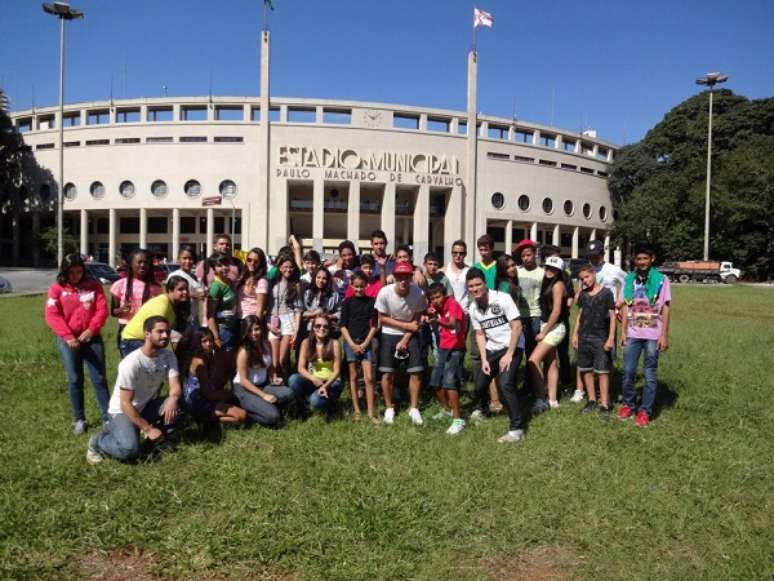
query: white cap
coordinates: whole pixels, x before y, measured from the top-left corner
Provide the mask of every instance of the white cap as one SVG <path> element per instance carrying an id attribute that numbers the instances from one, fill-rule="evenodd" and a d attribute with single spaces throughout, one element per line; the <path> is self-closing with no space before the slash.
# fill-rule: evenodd
<path id="1" fill-rule="evenodd" d="M 552 267 L 560 271 L 564 271 L 564 261 L 560 257 L 556 256 L 553 256 L 546 258 L 544 262 L 544 266 Z"/>

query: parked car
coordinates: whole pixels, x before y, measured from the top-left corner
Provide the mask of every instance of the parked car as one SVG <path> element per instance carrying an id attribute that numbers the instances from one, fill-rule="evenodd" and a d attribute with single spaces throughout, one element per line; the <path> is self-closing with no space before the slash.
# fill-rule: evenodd
<path id="1" fill-rule="evenodd" d="M 0 294 L 4 294 L 13 292 L 12 283 L 6 278 L 0 275 Z"/>
<path id="2" fill-rule="evenodd" d="M 153 265 L 155 279 L 159 284 L 163 284 L 166 280 L 170 273 L 175 271 L 179 269 L 179 265 L 172 263 L 158 263 Z"/>
<path id="3" fill-rule="evenodd" d="M 111 284 L 120 278 L 120 276 L 116 269 L 105 263 L 95 262 L 88 262 L 86 265 L 86 269 L 89 276 L 99 281 L 103 284 Z"/>

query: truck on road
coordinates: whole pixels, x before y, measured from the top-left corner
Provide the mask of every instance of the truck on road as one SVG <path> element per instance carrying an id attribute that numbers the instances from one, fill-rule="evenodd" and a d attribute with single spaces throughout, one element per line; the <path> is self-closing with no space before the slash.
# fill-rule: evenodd
<path id="1" fill-rule="evenodd" d="M 694 282 L 703 282 L 707 283 L 720 282 L 730 284 L 734 284 L 740 279 L 742 274 L 740 270 L 733 267 L 732 261 L 677 261 L 675 262 L 666 262 L 658 270 L 669 277 L 670 281 L 683 283 Z"/>

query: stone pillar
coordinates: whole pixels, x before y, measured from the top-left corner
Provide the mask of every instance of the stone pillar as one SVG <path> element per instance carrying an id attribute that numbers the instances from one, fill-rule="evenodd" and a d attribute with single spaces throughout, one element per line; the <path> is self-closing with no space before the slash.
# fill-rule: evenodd
<path id="1" fill-rule="evenodd" d="M 615 265 L 622 268 L 622 252 L 620 247 L 616 247 L 615 251 L 614 252 L 614 257 L 613 261 Z"/>
<path id="2" fill-rule="evenodd" d="M 139 246 L 144 249 L 147 248 L 147 208 L 141 208 L 139 218 L 140 222 L 139 233 Z"/>
<path id="3" fill-rule="evenodd" d="M 428 252 L 429 246 L 429 202 L 430 198 L 429 185 L 424 184 L 420 185 L 414 209 L 413 224 L 413 237 L 414 259 L 416 263 L 421 264 L 424 260 L 424 255 Z"/>
<path id="4" fill-rule="evenodd" d="M 349 184 L 349 189 L 347 211 L 347 238 L 353 242 L 359 251 L 360 231 L 360 181 L 354 181 Z"/>
<path id="5" fill-rule="evenodd" d="M 388 247 L 391 243 L 392 249 L 387 252 L 393 254 L 396 247 L 396 217 L 395 213 L 396 199 L 396 187 L 394 182 L 389 182 L 385 184 L 381 209 L 381 229 L 385 232 L 388 242 Z"/>
<path id="6" fill-rule="evenodd" d="M 560 227 L 557 223 L 553 228 L 552 237 L 552 243 L 554 246 L 561 247 L 561 234 Z"/>
<path id="7" fill-rule="evenodd" d="M 214 251 L 214 210 L 212 207 L 208 207 L 206 213 L 206 250 L 207 256 L 211 256 Z"/>
<path id="8" fill-rule="evenodd" d="M 596 240 L 596 236 L 597 232 L 596 229 L 592 229 L 589 237 L 589 241 Z"/>
<path id="9" fill-rule="evenodd" d="M 175 262 L 179 253 L 180 241 L 180 212 L 179 208 L 173 208 L 172 213 L 172 225 L 171 232 L 172 230 L 171 251 L 171 255 L 169 258 L 170 262 Z"/>
<path id="10" fill-rule="evenodd" d="M 323 248 L 324 226 L 324 178 L 316 178 L 313 183 L 313 207 L 312 226 L 313 246 L 318 252 L 322 252 Z"/>
<path id="11" fill-rule="evenodd" d="M 464 204 L 462 212 L 464 228 L 464 238 L 467 242 L 470 254 L 472 257 L 476 239 L 477 209 L 477 144 L 478 140 L 477 123 L 477 54 L 475 50 L 470 50 L 468 54 L 467 97 L 467 125 L 466 148 L 466 167 L 464 197 Z"/>
<path id="12" fill-rule="evenodd" d="M 444 255 L 442 263 L 451 258 L 452 243 L 459 239 L 464 239 L 462 228 L 463 224 L 463 219 L 462 215 L 463 211 L 462 188 L 459 186 L 455 186 L 450 190 L 444 218 Z"/>
<path id="13" fill-rule="evenodd" d="M 117 211 L 113 208 L 109 208 L 108 247 L 108 262 L 110 266 L 115 267 L 117 262 L 116 260 L 117 248 Z"/>
<path id="14" fill-rule="evenodd" d="M 513 239 L 512 235 L 513 221 L 509 220 L 505 222 L 505 253 L 509 255 L 513 252 Z"/>
<path id="15" fill-rule="evenodd" d="M 530 229 L 530 239 L 535 242 L 537 243 L 538 239 L 538 224 L 537 222 L 533 222 Z"/>
<path id="16" fill-rule="evenodd" d="M 83 208 L 80 212 L 80 251 L 81 255 L 88 255 L 88 211 Z"/>
<path id="17" fill-rule="evenodd" d="M 574 226 L 572 234 L 572 243 L 571 258 L 578 258 L 579 250 L 579 226 Z"/>

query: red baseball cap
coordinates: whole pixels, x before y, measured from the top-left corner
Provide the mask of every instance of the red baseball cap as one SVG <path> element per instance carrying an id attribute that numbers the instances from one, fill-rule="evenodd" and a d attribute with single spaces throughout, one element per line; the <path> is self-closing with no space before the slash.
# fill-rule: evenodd
<path id="1" fill-rule="evenodd" d="M 522 251 L 526 248 L 531 248 L 536 251 L 537 247 L 537 243 L 535 241 L 528 239 L 524 239 L 517 244 L 513 252 L 520 256 Z"/>
<path id="2" fill-rule="evenodd" d="M 393 270 L 393 275 L 412 275 L 414 271 L 414 268 L 412 264 L 405 262 L 401 262 L 396 264 Z"/>

